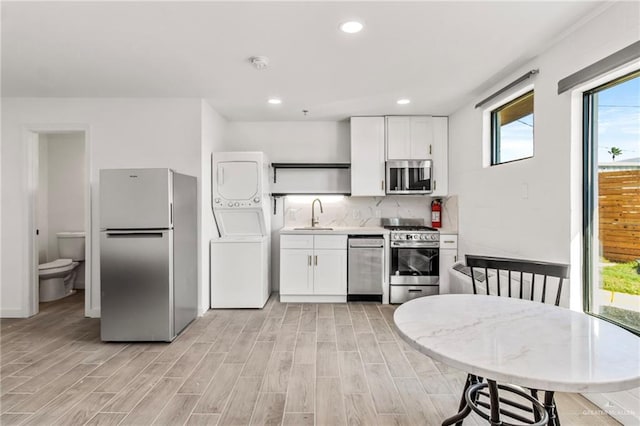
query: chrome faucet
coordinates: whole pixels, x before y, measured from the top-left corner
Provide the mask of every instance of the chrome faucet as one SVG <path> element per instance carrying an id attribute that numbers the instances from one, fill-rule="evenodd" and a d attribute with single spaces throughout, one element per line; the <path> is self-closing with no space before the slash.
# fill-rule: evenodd
<path id="1" fill-rule="evenodd" d="M 320 206 L 320 213 L 323 213 L 323 207 L 320 199 L 318 198 L 317 198 L 313 200 L 312 205 L 311 227 L 314 227 L 319 224 L 319 220 L 315 216 L 315 203 L 318 202 Z"/>

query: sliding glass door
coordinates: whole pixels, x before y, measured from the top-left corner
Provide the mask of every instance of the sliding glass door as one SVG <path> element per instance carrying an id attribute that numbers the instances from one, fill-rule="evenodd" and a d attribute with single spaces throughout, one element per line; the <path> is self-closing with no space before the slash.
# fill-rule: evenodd
<path id="1" fill-rule="evenodd" d="M 584 93 L 584 241 L 585 311 L 616 322 L 636 332 L 640 332 L 640 70 L 632 73 Z"/>

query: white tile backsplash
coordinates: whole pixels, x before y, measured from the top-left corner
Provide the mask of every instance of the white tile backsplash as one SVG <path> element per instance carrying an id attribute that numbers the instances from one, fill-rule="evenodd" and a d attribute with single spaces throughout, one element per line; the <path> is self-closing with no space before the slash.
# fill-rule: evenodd
<path id="1" fill-rule="evenodd" d="M 443 199 L 442 220 L 442 229 L 444 230 L 458 232 L 458 197 L 454 195 L 455 196 L 450 196 Z"/>
<path id="2" fill-rule="evenodd" d="M 316 215 L 320 220 L 319 226 L 352 227 L 380 225 L 380 218 L 385 217 L 424 218 L 425 224 L 430 225 L 431 198 L 423 196 L 397 196 L 375 197 L 345 197 L 337 200 L 335 196 L 311 196 L 307 197 L 286 197 L 284 205 L 285 210 L 284 223 L 286 227 L 292 227 L 311 226 L 311 204 L 314 198 L 318 198 L 322 201 L 324 213 L 320 213 L 319 205 L 316 205 Z"/>

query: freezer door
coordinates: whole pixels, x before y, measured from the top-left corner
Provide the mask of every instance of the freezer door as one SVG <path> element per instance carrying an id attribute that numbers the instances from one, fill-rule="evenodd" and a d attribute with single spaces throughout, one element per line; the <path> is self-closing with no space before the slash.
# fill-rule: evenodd
<path id="1" fill-rule="evenodd" d="M 104 169 L 100 171 L 100 220 L 102 229 L 157 229 L 170 228 L 172 224 L 172 176 L 171 169 Z"/>
<path id="2" fill-rule="evenodd" d="M 173 230 L 162 231 L 101 231 L 100 251 L 101 303 L 101 336 L 103 341 L 170 341 L 175 337 L 173 304 L 173 261 L 172 257 L 173 237 Z"/>
<path id="3" fill-rule="evenodd" d="M 216 184 L 217 194 L 222 198 L 229 200 L 251 200 L 256 197 L 260 197 L 259 188 L 259 175 L 261 164 L 254 161 L 222 161 L 217 163 L 217 175 Z"/>

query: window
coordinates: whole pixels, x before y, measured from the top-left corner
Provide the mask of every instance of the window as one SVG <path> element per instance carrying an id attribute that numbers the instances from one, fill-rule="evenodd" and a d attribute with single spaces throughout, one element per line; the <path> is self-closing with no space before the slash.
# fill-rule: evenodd
<path id="1" fill-rule="evenodd" d="M 534 93 L 531 91 L 492 111 L 491 114 L 491 165 L 496 165 L 528 158 L 533 157 L 534 113 L 533 107 L 534 101 Z"/>
<path id="2" fill-rule="evenodd" d="M 584 113 L 584 184 L 583 188 L 585 305 L 585 311 L 617 323 L 640 334 L 640 74 L 639 70 L 584 93 L 583 103 Z"/>

